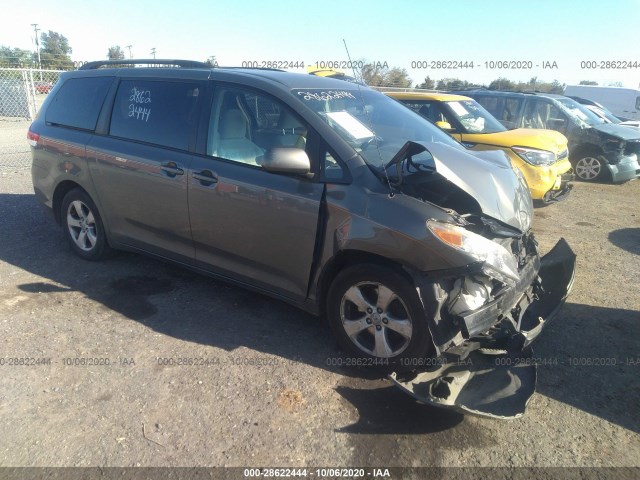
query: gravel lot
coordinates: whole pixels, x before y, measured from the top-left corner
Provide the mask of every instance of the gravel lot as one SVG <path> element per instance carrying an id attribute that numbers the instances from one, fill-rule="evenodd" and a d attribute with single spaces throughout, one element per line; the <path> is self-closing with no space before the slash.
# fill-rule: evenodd
<path id="1" fill-rule="evenodd" d="M 501 421 L 465 416 L 420 405 L 383 380 L 361 378 L 361 373 L 330 365 L 340 354 L 324 322 L 284 304 L 139 255 L 122 253 L 103 263 L 87 263 L 72 255 L 56 225 L 45 216 L 34 200 L 29 171 L 0 171 L 0 356 L 6 360 L 0 367 L 0 466 L 631 466 L 640 467 L 640 297 L 637 284 L 640 273 L 640 181 L 620 185 L 578 184 L 565 202 L 536 210 L 535 227 L 542 251 L 547 251 L 563 235 L 579 256 L 574 290 L 567 304 L 534 345 L 535 356 L 557 363 L 538 367 L 538 390 L 522 419 Z M 8 358 L 52 359 L 45 365 L 8 365 Z M 163 365 L 163 358 L 204 359 L 201 365 Z M 73 365 L 76 358 L 96 358 L 110 365 Z"/>

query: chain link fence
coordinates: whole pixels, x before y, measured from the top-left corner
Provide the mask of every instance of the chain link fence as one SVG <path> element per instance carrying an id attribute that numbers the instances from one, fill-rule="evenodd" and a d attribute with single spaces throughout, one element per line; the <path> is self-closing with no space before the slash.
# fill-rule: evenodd
<path id="1" fill-rule="evenodd" d="M 61 71 L 24 69 L 12 69 L 0 68 L 0 172 L 4 173 L 31 168 L 31 156 L 26 137 L 28 128 L 31 122 L 35 117 L 44 100 L 60 77 Z"/>

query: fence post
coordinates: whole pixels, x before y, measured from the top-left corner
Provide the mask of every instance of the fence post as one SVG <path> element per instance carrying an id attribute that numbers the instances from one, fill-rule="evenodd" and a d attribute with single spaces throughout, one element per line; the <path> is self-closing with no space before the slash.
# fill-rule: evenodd
<path id="1" fill-rule="evenodd" d="M 28 70 L 30 88 L 29 93 L 29 100 L 30 106 L 29 110 L 31 118 L 29 119 L 32 121 L 34 120 L 37 113 L 36 95 L 35 84 L 33 78 L 33 68 Z"/>
<path id="2" fill-rule="evenodd" d="M 20 90 L 22 90 L 23 100 L 26 104 L 26 109 L 23 111 L 28 114 L 28 119 L 32 120 L 33 117 L 32 112 L 32 108 L 30 98 L 30 87 L 27 72 L 23 69 L 19 69 L 21 80 Z"/>

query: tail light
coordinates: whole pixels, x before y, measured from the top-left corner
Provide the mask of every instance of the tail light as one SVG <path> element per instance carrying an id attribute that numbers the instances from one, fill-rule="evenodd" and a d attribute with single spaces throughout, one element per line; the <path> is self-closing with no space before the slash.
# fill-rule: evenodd
<path id="1" fill-rule="evenodd" d="M 27 136 L 28 142 L 32 147 L 36 147 L 38 144 L 40 137 L 40 135 L 29 130 L 27 133 Z"/>

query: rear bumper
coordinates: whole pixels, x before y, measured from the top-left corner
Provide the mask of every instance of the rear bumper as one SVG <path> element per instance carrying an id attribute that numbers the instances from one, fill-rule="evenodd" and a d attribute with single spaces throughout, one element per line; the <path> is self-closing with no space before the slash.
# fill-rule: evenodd
<path id="1" fill-rule="evenodd" d="M 392 373 L 388 378 L 398 387 L 423 403 L 494 418 L 514 418 L 522 415 L 529 400 L 535 391 L 536 375 L 536 363 L 529 346 L 541 332 L 545 324 L 555 317 L 571 291 L 575 273 L 575 255 L 565 240 L 561 239 L 551 251 L 541 259 L 538 272 L 534 264 L 529 272 L 523 273 L 522 282 L 531 281 L 515 304 L 508 297 L 502 302 L 496 302 L 464 319 L 465 327 L 470 334 L 465 342 L 443 351 L 436 368 L 400 374 Z M 494 324 L 490 325 L 490 319 L 494 319 Z M 480 333 L 485 326 L 489 329 Z M 523 291 L 516 287 L 514 291 Z"/>

